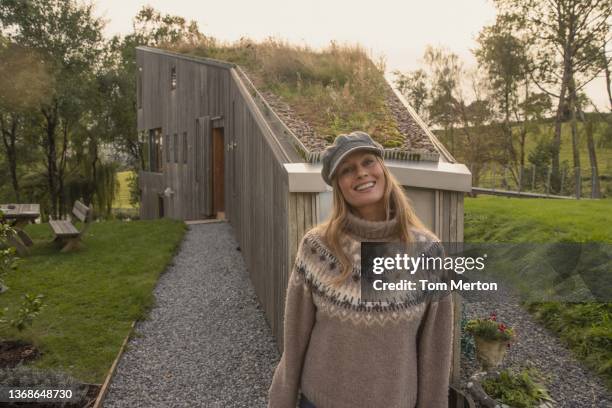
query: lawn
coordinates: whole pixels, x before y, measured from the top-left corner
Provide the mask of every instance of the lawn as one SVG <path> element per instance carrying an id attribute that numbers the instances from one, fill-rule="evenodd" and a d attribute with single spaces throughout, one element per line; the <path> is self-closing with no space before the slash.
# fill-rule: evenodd
<path id="1" fill-rule="evenodd" d="M 483 195 L 476 198 L 465 198 L 465 242 L 472 242 L 590 242 L 594 241 L 612 243 L 612 199 L 596 200 L 587 200 L 523 199 L 488 196 Z"/>
<path id="2" fill-rule="evenodd" d="M 474 242 L 551 243 L 556 242 L 596 242 L 612 244 L 612 199 L 598 200 L 565 200 L 525 199 L 483 196 L 465 199 L 465 242 Z M 527 309 L 545 326 L 557 334 L 576 356 L 601 376 L 612 391 L 612 303 L 573 303 L 545 302 L 527 304 Z"/>
<path id="3" fill-rule="evenodd" d="M 84 240 L 85 248 L 66 254 L 60 253 L 52 243 L 52 235 L 48 224 L 31 225 L 26 228 L 35 243 L 31 255 L 21 260 L 18 269 L 7 276 L 6 283 L 10 290 L 0 296 L 0 307 L 10 307 L 14 310 L 22 293 L 43 294 L 45 306 L 31 327 L 20 333 L 13 329 L 1 334 L 3 338 L 21 339 L 34 343 L 43 353 L 42 357 L 34 363 L 37 367 L 63 370 L 84 382 L 101 383 L 117 354 L 125 336 L 129 333 L 132 322 L 146 316 L 154 301 L 152 291 L 160 275 L 171 260 L 186 230 L 185 223 L 169 220 L 124 222 L 116 221 L 93 223 Z"/>

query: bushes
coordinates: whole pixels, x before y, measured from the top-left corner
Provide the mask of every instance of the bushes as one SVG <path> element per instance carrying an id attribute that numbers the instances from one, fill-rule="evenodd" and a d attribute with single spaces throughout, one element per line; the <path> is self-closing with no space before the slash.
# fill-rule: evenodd
<path id="1" fill-rule="evenodd" d="M 545 302 L 541 303 L 532 303 L 528 305 L 528 310 L 549 329 L 557 333 L 561 340 L 565 342 L 576 355 L 603 377 L 609 389 L 612 389 L 612 303 L 572 303 Z"/>

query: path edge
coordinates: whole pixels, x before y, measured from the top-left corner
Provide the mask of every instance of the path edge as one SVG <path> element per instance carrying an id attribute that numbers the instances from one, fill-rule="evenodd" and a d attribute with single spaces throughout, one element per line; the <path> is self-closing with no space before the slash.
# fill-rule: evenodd
<path id="1" fill-rule="evenodd" d="M 132 323 L 129 331 L 123 342 L 119 351 L 115 359 L 108 372 L 105 380 L 99 392 L 95 402 L 92 408 L 102 408 L 103 406 L 104 400 L 108 391 L 108 388 L 117 368 L 119 361 L 125 350 L 127 344 L 134 330 L 136 324 L 136 320 L 132 322 Z"/>

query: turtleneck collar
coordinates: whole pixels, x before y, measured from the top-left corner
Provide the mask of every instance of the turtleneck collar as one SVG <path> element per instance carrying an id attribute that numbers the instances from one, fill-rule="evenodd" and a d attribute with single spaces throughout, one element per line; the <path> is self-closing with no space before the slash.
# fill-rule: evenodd
<path id="1" fill-rule="evenodd" d="M 384 221 L 368 221 L 348 211 L 345 227 L 348 232 L 358 237 L 371 240 L 390 238 L 397 234 L 398 226 L 398 221 L 397 217 L 393 217 L 392 219 Z"/>

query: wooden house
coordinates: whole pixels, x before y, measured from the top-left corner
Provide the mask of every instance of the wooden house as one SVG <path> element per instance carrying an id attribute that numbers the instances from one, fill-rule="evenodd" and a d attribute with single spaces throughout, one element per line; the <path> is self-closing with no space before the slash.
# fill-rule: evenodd
<path id="1" fill-rule="evenodd" d="M 162 217 L 189 220 L 223 217 L 231 223 L 257 294 L 273 332 L 281 346 L 284 298 L 288 275 L 300 240 L 306 230 L 325 219 L 330 211 L 332 194 L 320 175 L 319 153 L 306 144 L 270 100 L 262 95 L 242 69 L 234 64 L 143 47 L 137 49 L 138 76 L 137 80 L 138 128 L 147 149 L 148 168 L 140 173 L 139 182 L 141 193 L 140 214 L 143 219 Z M 415 149 L 386 150 L 386 163 L 405 188 L 420 218 L 445 242 L 461 242 L 463 238 L 463 194 L 471 190 L 471 175 L 468 169 L 453 158 L 399 94 L 392 95 L 400 106 L 408 140 Z M 456 348 L 453 378 L 457 379 L 459 355 Z"/>

